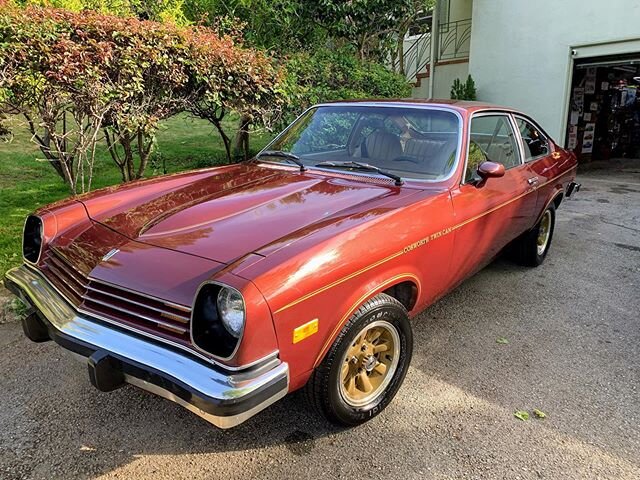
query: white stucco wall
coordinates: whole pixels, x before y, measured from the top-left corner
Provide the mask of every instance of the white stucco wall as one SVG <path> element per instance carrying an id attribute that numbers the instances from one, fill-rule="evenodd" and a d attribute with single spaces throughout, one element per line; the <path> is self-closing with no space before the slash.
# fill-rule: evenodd
<path id="1" fill-rule="evenodd" d="M 572 66 L 571 47 L 635 38 L 640 48 L 640 0 L 537 0 L 474 0 L 470 62 L 469 69 L 478 87 L 478 99 L 516 107 L 532 115 L 559 143 L 564 140 L 570 76 Z M 605 46 L 591 49 L 591 54 L 599 51 L 609 54 Z M 628 51 L 632 41 L 623 47 Z"/>
<path id="2" fill-rule="evenodd" d="M 473 0 L 450 0 L 450 14 L 449 21 L 452 22 L 471 18 L 472 10 Z"/>
<path id="3" fill-rule="evenodd" d="M 463 82 L 466 81 L 469 71 L 469 64 L 465 62 L 466 63 L 456 63 L 441 65 L 437 65 L 434 70 L 435 72 L 435 76 L 433 84 L 433 93 L 432 97 L 438 99 L 449 99 L 453 83 L 457 77 Z"/>

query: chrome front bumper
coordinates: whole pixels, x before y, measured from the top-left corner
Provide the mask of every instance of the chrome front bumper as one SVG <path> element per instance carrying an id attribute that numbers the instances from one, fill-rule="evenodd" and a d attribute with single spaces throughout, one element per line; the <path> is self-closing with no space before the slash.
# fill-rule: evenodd
<path id="1" fill-rule="evenodd" d="M 288 365 L 274 357 L 246 370 L 232 371 L 191 356 L 187 352 L 174 350 L 166 345 L 104 323 L 99 320 L 77 312 L 40 273 L 24 265 L 7 272 L 4 282 L 6 287 L 34 310 L 23 322 L 25 334 L 35 340 L 30 331 L 44 332 L 45 337 L 36 340 L 51 339 L 68 350 L 87 358 L 91 382 L 100 390 L 108 391 L 128 383 L 180 404 L 220 428 L 228 428 L 238 425 L 284 396 L 288 392 L 289 374 Z"/>

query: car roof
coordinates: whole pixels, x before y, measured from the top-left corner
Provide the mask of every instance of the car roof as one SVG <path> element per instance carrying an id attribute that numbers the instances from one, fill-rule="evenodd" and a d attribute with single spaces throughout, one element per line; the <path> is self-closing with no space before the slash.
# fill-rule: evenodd
<path id="1" fill-rule="evenodd" d="M 380 99 L 344 100 L 322 103 L 316 106 L 342 105 L 347 106 L 393 106 L 397 107 L 410 106 L 431 106 L 456 110 L 469 113 L 480 110 L 503 110 L 520 113 L 511 108 L 484 102 L 462 100 L 442 99 L 427 99 L 405 98 L 403 99 Z"/>

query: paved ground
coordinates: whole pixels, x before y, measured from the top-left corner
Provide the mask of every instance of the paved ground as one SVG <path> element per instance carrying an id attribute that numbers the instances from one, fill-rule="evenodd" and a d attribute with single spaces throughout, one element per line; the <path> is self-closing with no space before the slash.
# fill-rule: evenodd
<path id="1" fill-rule="evenodd" d="M 413 363 L 403 388 L 389 410 L 366 425 L 347 431 L 332 430 L 306 410 L 299 396 L 291 396 L 235 430 L 219 431 L 174 404 L 128 387 L 110 394 L 99 393 L 88 384 L 85 368 L 53 344 L 33 344 L 24 339 L 16 322 L 0 325 L 0 478 L 272 478 L 593 478 L 632 479 L 640 476 L 640 170 L 593 172 L 581 176 L 583 192 L 560 208 L 553 247 L 544 266 L 530 271 L 499 260 L 420 316 L 415 325 L 416 346 Z M 547 419 L 516 420 L 514 410 L 544 410 Z M 506 345 L 495 343 L 498 337 L 509 339 Z"/>

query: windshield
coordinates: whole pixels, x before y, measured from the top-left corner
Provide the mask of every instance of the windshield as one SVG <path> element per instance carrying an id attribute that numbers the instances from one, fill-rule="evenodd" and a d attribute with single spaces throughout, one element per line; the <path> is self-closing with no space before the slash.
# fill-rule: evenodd
<path id="1" fill-rule="evenodd" d="M 422 108 L 332 105 L 312 108 L 299 118 L 278 138 L 265 149 L 261 157 L 270 161 L 289 162 L 284 154 L 293 154 L 305 167 L 322 166 L 328 162 L 348 167 L 348 162 L 365 163 L 404 178 L 413 178 L 437 181 L 448 177 L 455 166 L 459 141 L 460 119 L 453 112 L 426 107 Z"/>

